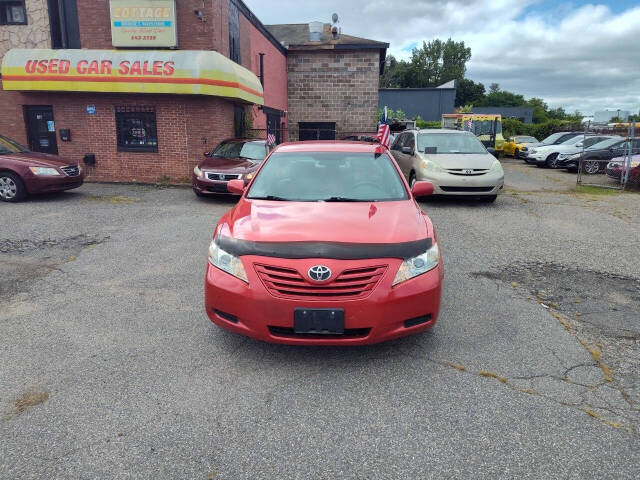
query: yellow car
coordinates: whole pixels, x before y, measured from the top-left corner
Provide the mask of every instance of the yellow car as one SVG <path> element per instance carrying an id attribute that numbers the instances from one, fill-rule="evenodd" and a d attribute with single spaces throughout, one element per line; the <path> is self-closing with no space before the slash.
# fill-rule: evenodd
<path id="1" fill-rule="evenodd" d="M 531 144 L 540 143 L 535 137 L 529 136 L 518 136 L 512 136 L 507 139 L 503 144 L 503 151 L 505 155 L 509 155 L 515 158 L 519 158 L 521 152 L 523 147 Z"/>

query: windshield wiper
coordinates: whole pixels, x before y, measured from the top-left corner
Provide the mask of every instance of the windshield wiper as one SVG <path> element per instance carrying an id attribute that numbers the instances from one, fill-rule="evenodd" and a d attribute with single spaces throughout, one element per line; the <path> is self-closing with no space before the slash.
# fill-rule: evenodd
<path id="1" fill-rule="evenodd" d="M 360 199 L 353 198 L 347 197 L 338 196 L 334 196 L 332 197 L 327 198 L 318 200 L 320 201 L 329 202 L 365 202 L 370 201 L 372 200 Z"/>
<path id="2" fill-rule="evenodd" d="M 267 196 L 250 197 L 246 197 L 249 199 L 254 200 L 261 200 L 280 201 L 291 201 L 290 199 L 278 196 L 272 195 L 265 195 Z"/>

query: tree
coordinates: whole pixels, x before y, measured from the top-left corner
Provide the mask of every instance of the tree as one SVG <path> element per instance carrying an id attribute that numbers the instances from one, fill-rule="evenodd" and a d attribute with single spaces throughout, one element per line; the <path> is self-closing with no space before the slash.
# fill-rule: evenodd
<path id="1" fill-rule="evenodd" d="M 455 106 L 460 107 L 464 105 L 471 104 L 475 105 L 483 99 L 485 95 L 485 86 L 481 83 L 476 83 L 469 79 L 463 78 L 458 80 L 457 79 Z"/>
<path id="2" fill-rule="evenodd" d="M 489 93 L 475 106 L 505 107 L 511 107 L 526 106 L 526 101 L 524 96 L 506 91 L 500 89 L 498 83 L 492 83 L 489 89 Z"/>
<path id="3" fill-rule="evenodd" d="M 413 48 L 410 61 L 398 60 L 392 56 L 388 56 L 389 64 L 380 80 L 380 86 L 384 88 L 414 88 L 435 87 L 452 80 L 462 80 L 466 71 L 466 64 L 471 56 L 471 48 L 465 47 L 464 42 L 456 42 L 451 39 L 444 41 L 435 39 L 428 42 L 424 42 L 420 48 Z"/>

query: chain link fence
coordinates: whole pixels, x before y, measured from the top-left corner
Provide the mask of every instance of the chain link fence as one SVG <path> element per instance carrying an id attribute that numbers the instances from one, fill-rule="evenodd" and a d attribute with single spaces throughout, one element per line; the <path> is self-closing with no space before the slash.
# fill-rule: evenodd
<path id="1" fill-rule="evenodd" d="M 577 173 L 577 185 L 592 186 L 617 189 L 640 189 L 640 138 L 636 136 L 636 125 L 633 123 L 628 125 L 608 126 L 594 126 L 588 125 L 585 129 L 580 151 L 567 154 L 563 160 L 568 166 L 570 171 L 575 169 Z"/>

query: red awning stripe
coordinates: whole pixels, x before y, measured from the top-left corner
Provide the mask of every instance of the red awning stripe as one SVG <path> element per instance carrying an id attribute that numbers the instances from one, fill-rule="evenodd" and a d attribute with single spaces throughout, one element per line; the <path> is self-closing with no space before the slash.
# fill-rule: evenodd
<path id="1" fill-rule="evenodd" d="M 264 98 L 264 94 L 248 87 L 237 82 L 210 79 L 196 78 L 133 77 L 111 77 L 75 75 L 2 75 L 2 81 L 27 81 L 31 82 L 44 81 L 79 82 L 130 83 L 150 83 L 173 84 L 195 84 L 238 88 L 251 94 Z"/>

